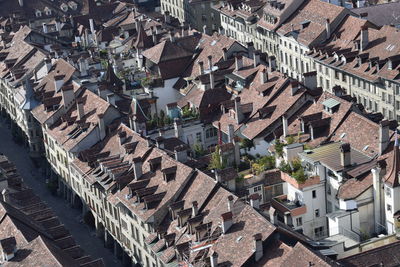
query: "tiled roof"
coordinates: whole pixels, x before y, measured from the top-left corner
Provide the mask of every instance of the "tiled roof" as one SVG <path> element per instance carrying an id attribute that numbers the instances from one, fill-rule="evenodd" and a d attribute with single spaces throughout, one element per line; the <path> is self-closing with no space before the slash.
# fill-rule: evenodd
<path id="1" fill-rule="evenodd" d="M 332 266 L 337 266 L 339 265 L 333 263 L 327 262 L 327 261 L 322 255 L 318 255 L 318 254 L 312 251 L 299 242 L 286 254 L 286 255 L 285 259 L 281 262 L 281 266 L 318 266 L 322 267 L 327 266 L 325 267 Z"/>
<path id="2" fill-rule="evenodd" d="M 317 0 L 308 0 L 278 29 L 278 33 L 285 35 L 292 34 L 299 43 L 307 46 L 312 45 L 316 40 L 325 41 L 321 39 L 326 29 L 326 19 L 331 23 L 346 12 L 345 8 L 325 2 Z M 302 24 L 307 21 L 307 26 Z"/>

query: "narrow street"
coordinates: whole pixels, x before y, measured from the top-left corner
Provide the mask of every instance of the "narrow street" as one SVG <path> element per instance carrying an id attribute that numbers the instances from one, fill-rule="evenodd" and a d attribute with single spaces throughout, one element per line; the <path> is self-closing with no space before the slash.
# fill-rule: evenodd
<path id="1" fill-rule="evenodd" d="M 70 232 L 78 244 L 85 250 L 86 254 L 90 255 L 94 258 L 103 258 L 104 262 L 106 266 L 121 266 L 121 262 L 116 259 L 111 251 L 105 248 L 102 241 L 95 236 L 95 231 L 82 222 L 82 217 L 80 211 L 69 206 L 65 200 L 63 199 L 52 195 L 46 186 L 44 177 L 41 177 L 41 172 L 36 168 L 28 155 L 27 150 L 23 147 L 14 143 L 10 131 L 2 118 L 0 118 L 0 153 L 4 154 L 12 161 L 16 164 L 18 171 L 23 178 L 25 183 L 34 190 L 35 193 L 53 210 L 60 220 Z"/>

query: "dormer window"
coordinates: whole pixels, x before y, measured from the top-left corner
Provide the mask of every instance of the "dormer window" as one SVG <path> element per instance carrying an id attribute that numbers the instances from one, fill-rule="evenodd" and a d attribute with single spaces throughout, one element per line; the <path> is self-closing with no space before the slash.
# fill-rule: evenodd
<path id="1" fill-rule="evenodd" d="M 330 98 L 326 100 L 321 104 L 323 104 L 324 110 L 330 113 L 334 113 L 338 108 L 340 104 L 340 102 L 332 98 Z"/>
<path id="2" fill-rule="evenodd" d="M 47 16 L 50 16 L 52 13 L 51 9 L 47 7 L 45 7 L 44 11 Z"/>
<path id="3" fill-rule="evenodd" d="M 77 8 L 77 3 L 74 2 L 74 1 L 70 1 L 69 0 L 68 5 L 72 10 L 76 10 Z"/>
<path id="4" fill-rule="evenodd" d="M 175 179 L 176 175 L 176 173 L 177 167 L 175 166 L 168 168 L 162 170 L 164 178 L 164 181 L 168 182 Z"/>
<path id="5" fill-rule="evenodd" d="M 41 17 L 42 16 L 42 12 L 38 10 L 35 11 L 35 16 L 37 17 Z"/>
<path id="6" fill-rule="evenodd" d="M 149 160 L 150 168 L 151 172 L 155 172 L 159 169 L 161 168 L 161 164 L 162 158 L 160 157 L 156 157 L 158 158 L 154 158 Z"/>
<path id="7" fill-rule="evenodd" d="M 68 5 L 67 5 L 64 3 L 62 3 L 60 7 L 62 11 L 63 10 L 64 12 L 68 11 Z"/>

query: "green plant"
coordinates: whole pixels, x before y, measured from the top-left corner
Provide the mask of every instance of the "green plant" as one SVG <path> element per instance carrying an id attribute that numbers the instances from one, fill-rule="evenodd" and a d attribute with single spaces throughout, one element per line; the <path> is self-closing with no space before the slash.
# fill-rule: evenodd
<path id="1" fill-rule="evenodd" d="M 242 139 L 240 143 L 240 147 L 246 150 L 247 151 L 248 151 L 252 148 L 254 147 L 254 142 L 252 140 L 245 138 L 243 139 Z"/>
<path id="2" fill-rule="evenodd" d="M 287 144 L 293 144 L 295 142 L 295 138 L 292 136 L 288 136 L 286 139 Z"/>
<path id="3" fill-rule="evenodd" d="M 275 142 L 275 148 L 276 154 L 280 157 L 284 156 L 283 155 L 283 147 L 286 145 L 283 143 L 281 143 L 279 139 L 276 139 Z"/>
<path id="4" fill-rule="evenodd" d="M 279 169 L 283 172 L 287 173 L 292 177 L 299 183 L 304 183 L 307 179 L 308 178 L 304 171 L 304 170 L 299 159 L 294 159 L 292 162 L 288 163 L 284 161 L 281 162 Z"/>
<path id="5" fill-rule="evenodd" d="M 196 143 L 193 148 L 195 155 L 195 157 L 200 157 L 206 154 L 206 151 L 205 151 L 200 143 Z"/>
<path id="6" fill-rule="evenodd" d="M 153 78 L 152 76 L 148 76 L 143 78 L 140 80 L 140 82 L 142 86 L 147 88 L 151 86 L 153 82 Z"/>
<path id="7" fill-rule="evenodd" d="M 181 113 L 183 118 L 198 118 L 199 114 L 197 112 L 195 108 L 189 108 L 189 106 L 185 106 L 184 108 L 183 106 Z"/>
<path id="8" fill-rule="evenodd" d="M 208 169 L 213 170 L 221 170 L 225 168 L 227 163 L 227 160 L 221 155 L 219 146 L 216 146 L 216 147 L 215 151 L 211 154 L 211 158 L 210 163 L 208 167 Z"/>

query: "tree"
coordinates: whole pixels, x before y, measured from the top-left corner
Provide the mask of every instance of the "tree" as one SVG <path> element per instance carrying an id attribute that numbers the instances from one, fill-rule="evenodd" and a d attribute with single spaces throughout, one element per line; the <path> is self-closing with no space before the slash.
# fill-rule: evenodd
<path id="1" fill-rule="evenodd" d="M 206 151 L 205 151 L 200 143 L 196 143 L 193 148 L 194 152 L 196 157 L 200 157 L 204 155 L 205 155 Z"/>
<path id="2" fill-rule="evenodd" d="M 281 157 L 283 156 L 283 147 L 286 145 L 283 143 L 281 143 L 279 139 L 276 139 L 275 142 L 275 150 L 278 156 Z"/>
<path id="3" fill-rule="evenodd" d="M 210 163 L 208 167 L 208 169 L 213 170 L 221 170 L 225 168 L 226 166 L 226 159 L 221 155 L 219 146 L 216 146 L 216 147 L 215 151 L 211 154 L 211 158 Z"/>
<path id="4" fill-rule="evenodd" d="M 247 151 L 248 151 L 252 148 L 254 147 L 254 143 L 253 140 L 247 139 L 249 138 L 245 138 L 243 139 L 242 139 L 240 144 L 241 148 L 243 148 Z"/>

